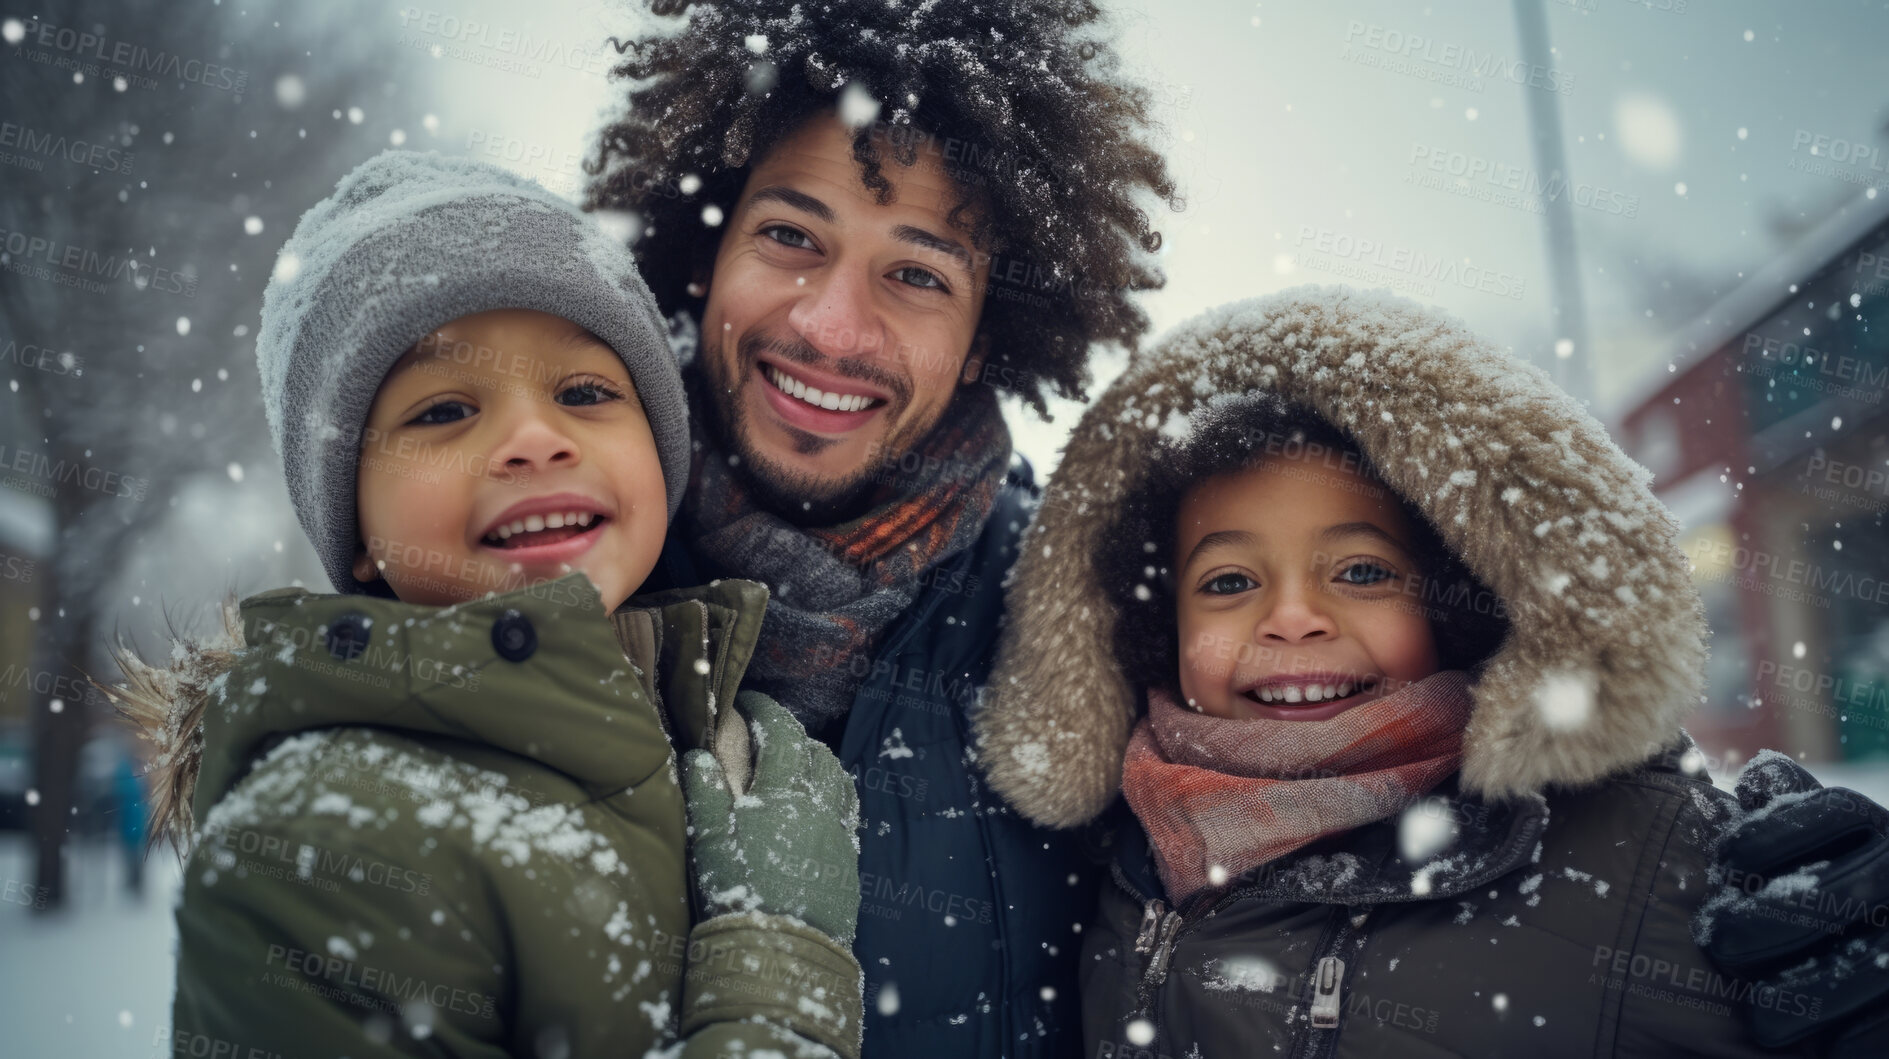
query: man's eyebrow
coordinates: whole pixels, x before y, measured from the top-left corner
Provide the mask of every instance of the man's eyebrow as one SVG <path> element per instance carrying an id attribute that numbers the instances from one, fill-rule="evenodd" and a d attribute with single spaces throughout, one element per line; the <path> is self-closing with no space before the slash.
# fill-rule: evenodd
<path id="1" fill-rule="evenodd" d="M 747 200 L 747 208 L 763 202 L 773 201 L 811 214 L 827 224 L 835 221 L 835 213 L 827 204 L 811 195 L 793 188 L 782 185 L 768 185 L 754 192 Z"/>
<path id="2" fill-rule="evenodd" d="M 1243 530 L 1221 530 L 1207 533 L 1195 544 L 1181 564 L 1183 570 L 1192 563 L 1199 554 L 1214 547 L 1226 546 L 1243 547 L 1251 546 L 1255 541 L 1254 534 Z"/>
<path id="3" fill-rule="evenodd" d="M 1375 538 L 1407 555 L 1410 551 L 1408 545 L 1386 530 L 1370 521 L 1358 520 L 1329 526 L 1319 533 L 1320 540 L 1328 543 L 1347 536 L 1362 535 Z"/>
<path id="4" fill-rule="evenodd" d="M 891 229 L 894 239 L 949 255 L 968 274 L 971 270 L 971 255 L 967 248 L 960 242 L 911 225 L 900 224 Z"/>

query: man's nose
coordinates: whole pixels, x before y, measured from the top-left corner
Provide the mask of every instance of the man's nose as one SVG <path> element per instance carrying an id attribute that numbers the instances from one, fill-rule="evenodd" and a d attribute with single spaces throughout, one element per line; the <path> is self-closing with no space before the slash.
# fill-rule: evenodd
<path id="1" fill-rule="evenodd" d="M 884 348 L 883 328 L 875 306 L 872 279 L 861 270 L 831 267 L 805 276 L 807 282 L 789 316 L 789 323 L 804 340 L 824 355 L 836 358 L 874 355 Z"/>

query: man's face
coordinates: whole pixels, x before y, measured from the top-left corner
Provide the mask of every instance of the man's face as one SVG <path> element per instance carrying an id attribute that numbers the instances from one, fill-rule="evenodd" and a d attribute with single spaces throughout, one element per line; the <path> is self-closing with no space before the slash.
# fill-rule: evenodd
<path id="1" fill-rule="evenodd" d="M 766 505 L 786 514 L 837 513 L 857 504 L 871 484 L 872 468 L 911 449 L 941 417 L 964 377 L 976 378 L 975 366 L 967 364 L 985 296 L 985 277 L 967 232 L 946 222 L 958 193 L 946 174 L 940 150 L 928 142 L 913 167 L 886 161 L 882 171 L 896 193 L 885 206 L 863 185 L 847 128 L 830 115 L 811 119 L 772 150 L 751 172 L 721 239 L 703 312 L 701 349 L 720 433 Z"/>

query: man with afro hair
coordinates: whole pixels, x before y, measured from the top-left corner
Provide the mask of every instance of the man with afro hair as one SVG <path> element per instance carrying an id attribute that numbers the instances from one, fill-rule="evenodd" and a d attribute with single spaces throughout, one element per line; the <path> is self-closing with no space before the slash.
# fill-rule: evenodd
<path id="1" fill-rule="evenodd" d="M 1150 212 L 1180 203 L 1162 157 L 1148 145 L 1149 95 L 1122 75 L 1098 6 L 1085 0 L 736 0 L 688 5 L 656 0 L 652 29 L 617 46 L 629 98 L 590 158 L 586 206 L 628 219 L 635 255 L 682 348 L 697 430 L 690 486 L 651 588 L 731 576 L 763 581 L 773 593 L 747 683 L 773 695 L 834 749 L 856 780 L 862 802 L 858 958 L 866 974 L 865 1056 L 1071 1055 L 1081 1048 L 1075 962 L 1099 876 L 1080 834 L 1036 829 L 982 785 L 968 719 L 989 672 L 1003 611 L 1002 586 L 1035 497 L 1031 469 L 1013 450 L 997 397 L 1005 392 L 1042 415 L 1048 394 L 1085 400 L 1090 351 L 1100 342 L 1134 348 L 1149 324 L 1132 295 L 1162 285 Z"/>

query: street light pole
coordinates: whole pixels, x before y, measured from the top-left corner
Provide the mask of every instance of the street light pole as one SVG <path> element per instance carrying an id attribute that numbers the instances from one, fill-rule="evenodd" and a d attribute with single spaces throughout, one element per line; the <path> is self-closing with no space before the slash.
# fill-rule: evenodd
<path id="1" fill-rule="evenodd" d="M 1542 174 L 1545 236 L 1557 335 L 1546 367 L 1561 387 L 1583 403 L 1592 400 L 1592 362 L 1572 214 L 1572 183 L 1565 157 L 1557 94 L 1526 87 L 1522 89 L 1529 120 L 1536 171 Z M 1543 0 L 1513 0 L 1522 59 L 1533 67 L 1548 68 L 1552 61 Z"/>

